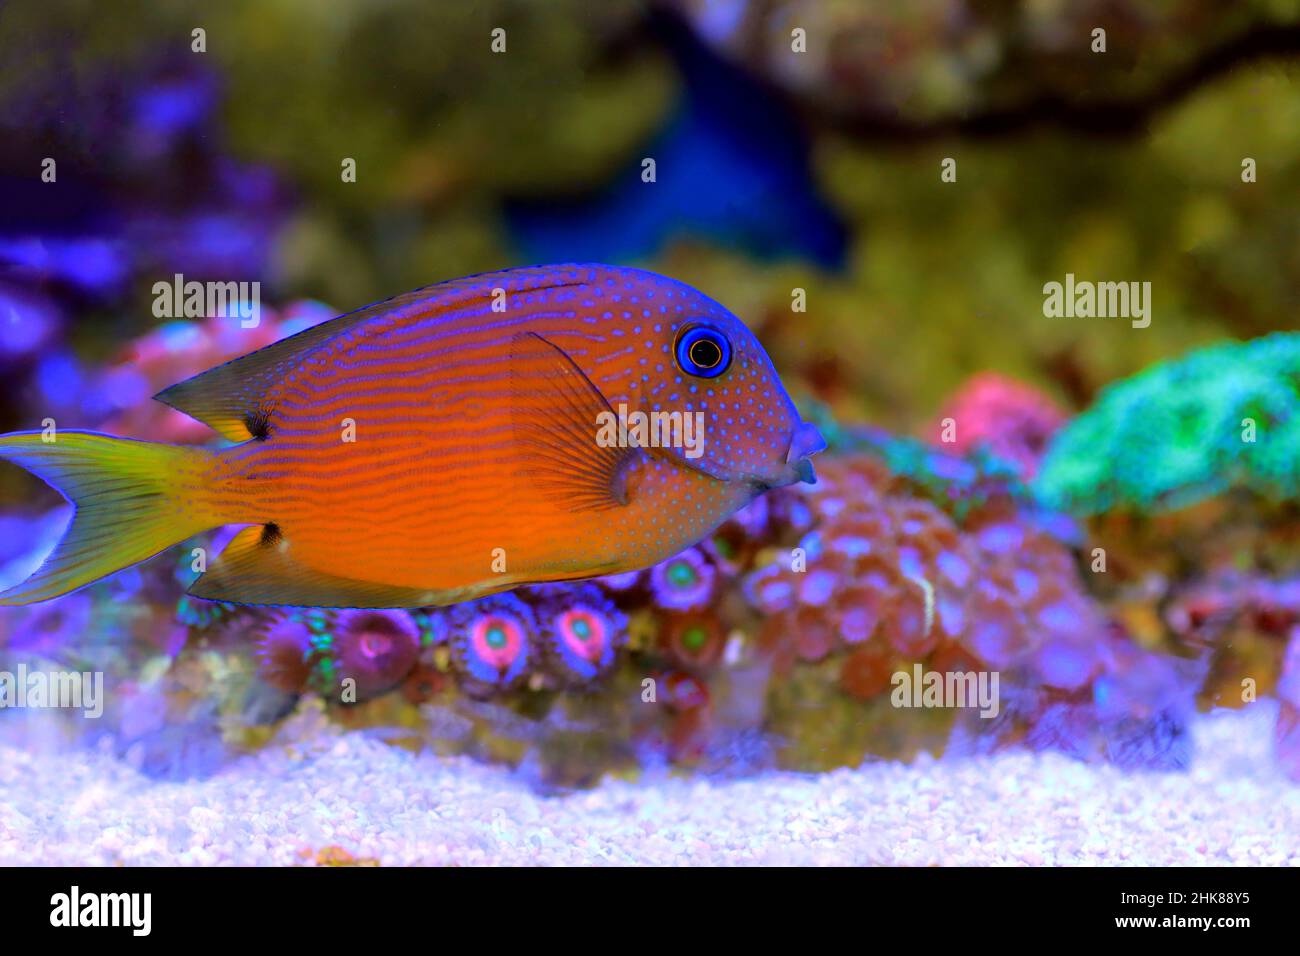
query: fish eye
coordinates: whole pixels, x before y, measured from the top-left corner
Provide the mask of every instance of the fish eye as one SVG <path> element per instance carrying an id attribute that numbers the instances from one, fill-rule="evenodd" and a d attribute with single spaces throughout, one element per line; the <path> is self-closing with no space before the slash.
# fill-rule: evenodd
<path id="1" fill-rule="evenodd" d="M 730 343 L 722 333 L 708 326 L 696 325 L 685 327 L 678 336 L 675 348 L 676 361 L 681 370 L 693 376 L 704 378 L 714 378 L 724 373 L 729 366 L 732 354 Z"/>

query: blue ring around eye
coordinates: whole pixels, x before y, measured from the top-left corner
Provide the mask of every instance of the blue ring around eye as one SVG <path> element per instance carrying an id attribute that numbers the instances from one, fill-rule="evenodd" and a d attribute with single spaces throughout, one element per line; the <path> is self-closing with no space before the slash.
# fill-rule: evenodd
<path id="1" fill-rule="evenodd" d="M 675 346 L 675 358 L 680 369 L 690 375 L 703 378 L 714 378 L 724 373 L 730 365 L 732 354 L 730 343 L 722 333 L 710 326 L 689 326 L 680 333 Z"/>

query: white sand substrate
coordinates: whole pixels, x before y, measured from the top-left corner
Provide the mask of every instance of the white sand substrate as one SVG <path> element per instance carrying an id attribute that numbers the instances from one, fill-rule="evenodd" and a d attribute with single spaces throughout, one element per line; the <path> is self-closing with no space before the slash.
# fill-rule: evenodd
<path id="1" fill-rule="evenodd" d="M 109 753 L 34 745 L 32 733 L 9 721 L 0 722 L 0 864 L 300 864 L 339 851 L 386 865 L 994 864 L 1227 864 L 1300 865 L 1300 787 L 1279 775 L 1271 755 L 1270 730 L 1277 708 L 1265 700 L 1240 713 L 1223 712 L 1197 719 L 1195 762 L 1188 773 L 1132 774 L 1051 754 L 1013 753 L 951 761 L 924 757 L 910 766 L 887 761 L 819 775 L 779 773 L 729 780 L 662 775 L 636 783 L 609 780 L 594 790 L 555 796 L 539 795 L 511 771 L 465 759 L 415 754 L 360 734 L 341 733 L 319 721 L 201 780 L 159 783 Z"/>

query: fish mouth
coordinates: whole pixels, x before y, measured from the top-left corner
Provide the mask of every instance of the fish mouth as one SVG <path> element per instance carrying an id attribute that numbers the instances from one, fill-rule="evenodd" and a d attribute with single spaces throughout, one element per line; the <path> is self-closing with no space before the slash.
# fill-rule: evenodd
<path id="1" fill-rule="evenodd" d="M 811 457 L 827 448 L 827 442 L 815 424 L 801 421 L 793 428 L 784 460 L 777 467 L 774 474 L 729 473 L 706 458 L 690 459 L 675 450 L 642 449 L 641 454 L 670 457 L 677 466 L 720 481 L 729 482 L 739 481 L 750 485 L 757 494 L 775 488 L 800 483 L 815 484 L 817 480 Z"/>
<path id="2" fill-rule="evenodd" d="M 816 484 L 816 474 L 810 457 L 826 449 L 827 443 L 817 427 L 809 422 L 800 422 L 793 430 L 785 461 L 791 476 L 788 483 L 801 482 L 811 484 Z"/>

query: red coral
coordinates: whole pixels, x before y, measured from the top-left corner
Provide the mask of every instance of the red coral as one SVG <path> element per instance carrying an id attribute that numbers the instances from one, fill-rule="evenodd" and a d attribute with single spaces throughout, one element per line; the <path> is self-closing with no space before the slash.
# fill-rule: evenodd
<path id="1" fill-rule="evenodd" d="M 694 670 L 711 668 L 721 660 L 726 644 L 726 632 L 721 621 L 715 614 L 706 611 L 670 613 L 665 615 L 660 636 L 661 645 L 668 656 L 680 666 Z"/>
<path id="2" fill-rule="evenodd" d="M 1009 504 L 992 505 L 973 513 L 962 527 L 933 503 L 909 496 L 874 458 L 849 456 L 822 462 L 826 485 L 806 492 L 819 525 L 790 553 L 752 577 L 746 594 L 765 615 L 758 643 L 770 653 L 778 677 L 800 660 L 817 661 L 841 652 L 840 685 L 849 694 L 863 699 L 885 691 L 890 671 L 904 662 L 921 662 L 933 670 L 1009 670 L 1044 687 L 1070 692 L 1088 686 L 1105 668 L 1100 646 L 1111 625 L 1086 594 L 1069 549 Z"/>
<path id="3" fill-rule="evenodd" d="M 930 430 L 930 440 L 946 450 L 962 454 L 984 445 L 998 456 L 1017 465 L 1025 477 L 1033 477 L 1050 439 L 1065 422 L 1067 415 L 1054 401 L 1036 389 L 995 373 L 982 373 L 971 378 L 952 396 Z"/>
<path id="4" fill-rule="evenodd" d="M 258 675 L 269 685 L 290 693 L 300 692 L 306 685 L 311 674 L 313 650 L 310 631 L 305 623 L 284 612 L 274 612 L 258 631 L 255 653 L 258 664 Z"/>

